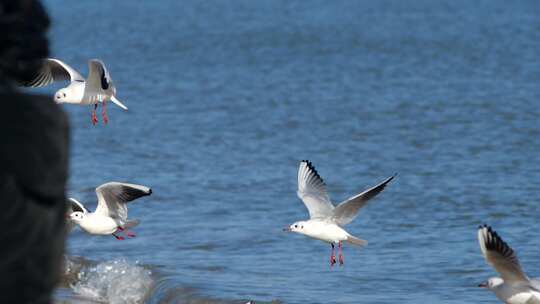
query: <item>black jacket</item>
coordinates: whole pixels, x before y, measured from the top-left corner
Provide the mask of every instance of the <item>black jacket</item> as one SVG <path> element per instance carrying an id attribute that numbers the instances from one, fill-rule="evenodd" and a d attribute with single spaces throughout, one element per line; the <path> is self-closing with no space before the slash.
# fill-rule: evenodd
<path id="1" fill-rule="evenodd" d="M 3 89 L 0 93 L 0 303 L 50 303 L 52 293 L 59 280 L 62 268 L 65 233 L 65 213 L 66 209 L 65 188 L 68 171 L 68 146 L 69 138 L 67 117 L 60 108 L 52 100 L 50 96 L 27 95 Z"/>

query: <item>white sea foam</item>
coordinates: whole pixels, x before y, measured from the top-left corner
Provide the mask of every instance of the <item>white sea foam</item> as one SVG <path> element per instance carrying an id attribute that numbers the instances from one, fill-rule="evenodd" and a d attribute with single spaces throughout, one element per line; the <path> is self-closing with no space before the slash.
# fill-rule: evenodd
<path id="1" fill-rule="evenodd" d="M 80 296 L 90 298 L 99 301 L 107 302 L 112 304 L 131 303 L 143 303 L 152 288 L 153 282 L 151 275 L 151 271 L 137 264 L 133 264 L 123 260 L 116 260 L 98 263 L 97 265 L 81 269 L 77 276 L 79 276 L 75 283 L 71 286 L 74 292 Z"/>

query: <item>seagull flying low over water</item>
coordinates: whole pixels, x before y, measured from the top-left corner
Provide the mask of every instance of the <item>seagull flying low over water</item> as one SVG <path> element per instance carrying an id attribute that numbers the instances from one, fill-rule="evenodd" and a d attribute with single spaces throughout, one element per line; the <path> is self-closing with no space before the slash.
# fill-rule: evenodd
<path id="1" fill-rule="evenodd" d="M 54 100 L 57 103 L 67 103 L 85 105 L 94 105 L 91 118 L 94 125 L 98 122 L 96 111 L 99 103 L 102 103 L 102 116 L 104 123 L 108 122 L 106 110 L 106 102 L 109 100 L 125 110 L 129 109 L 116 98 L 116 88 L 113 83 L 112 79 L 105 65 L 101 60 L 93 59 L 88 62 L 89 67 L 89 71 L 87 79 L 83 78 L 77 71 L 58 59 L 53 59 L 49 58 L 44 60 L 41 68 L 33 80 L 22 85 L 32 87 L 43 87 L 58 81 L 71 81 L 68 86 L 59 90 L 55 93 Z"/>
<path id="2" fill-rule="evenodd" d="M 125 238 L 117 235 L 116 232 L 123 232 L 129 237 L 133 237 L 136 235 L 126 230 L 136 226 L 140 222 L 137 220 L 128 220 L 127 202 L 128 203 L 140 197 L 151 195 L 152 190 L 145 186 L 125 183 L 113 182 L 109 182 L 96 188 L 96 194 L 98 198 L 97 208 L 94 212 L 90 212 L 76 199 L 70 198 L 71 208 L 72 212 L 68 215 L 70 221 L 80 226 L 82 230 L 90 234 L 101 235 L 113 235 L 117 240 L 122 240 Z"/>
<path id="3" fill-rule="evenodd" d="M 296 232 L 331 244 L 332 248 L 330 259 L 330 265 L 332 266 L 336 263 L 335 250 L 335 244 L 338 244 L 339 250 L 339 262 L 342 266 L 344 262 L 342 250 L 342 242 L 346 241 L 354 245 L 361 246 L 366 245 L 367 241 L 358 238 L 351 235 L 341 227 L 349 223 L 357 216 L 359 209 L 363 207 L 368 201 L 382 191 L 385 187 L 396 175 L 391 176 L 381 183 L 369 189 L 346 200 L 335 207 L 330 200 L 326 190 L 326 185 L 309 160 L 301 160 L 298 172 L 298 186 L 297 195 L 304 203 L 309 211 L 310 219 L 306 221 L 300 221 L 296 222 L 283 230 L 285 231 Z"/>
<path id="4" fill-rule="evenodd" d="M 484 225 L 479 227 L 478 232 L 478 239 L 482 253 L 485 259 L 502 277 L 492 277 L 487 281 L 479 284 L 479 287 L 486 288 L 494 292 L 497 298 L 507 304 L 540 304 L 540 279 L 531 279 L 523 272 L 516 254 L 512 248 L 489 226 Z"/>

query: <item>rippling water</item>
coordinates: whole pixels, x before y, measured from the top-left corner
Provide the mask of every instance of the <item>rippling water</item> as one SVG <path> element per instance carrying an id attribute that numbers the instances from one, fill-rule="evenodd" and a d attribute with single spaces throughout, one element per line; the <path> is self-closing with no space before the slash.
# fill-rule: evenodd
<path id="1" fill-rule="evenodd" d="M 76 1 L 46 0 L 46 4 L 54 21 L 51 36 L 53 54 L 86 74 L 86 60 L 96 57 L 105 60 L 118 87 L 118 97 L 131 108 L 127 114 L 110 105 L 110 125 L 91 126 L 89 107 L 64 106 L 72 122 L 72 154 L 69 193 L 94 207 L 94 187 L 111 179 L 151 185 L 155 193 L 130 205 L 130 215 L 142 220 L 135 239 L 117 242 L 113 237 L 91 237 L 78 231 L 69 236 L 66 280 L 57 290 L 56 299 L 61 303 L 145 301 L 151 303 L 271 303 L 494 303 L 494 295 L 474 286 L 496 273 L 482 261 L 476 239 L 476 226 L 487 221 L 519 252 L 524 267 L 533 276 L 540 276 L 538 218 L 540 191 L 540 88 L 540 30 L 538 2 L 470 1 L 334 1 Z M 346 266 L 330 268 L 328 264 L 329 245 L 281 232 L 282 226 L 307 217 L 307 212 L 295 195 L 298 160 L 311 159 L 328 185 L 331 198 L 338 202 L 398 171 L 398 177 L 346 228 L 353 234 L 370 241 L 364 249 L 345 247 Z"/>

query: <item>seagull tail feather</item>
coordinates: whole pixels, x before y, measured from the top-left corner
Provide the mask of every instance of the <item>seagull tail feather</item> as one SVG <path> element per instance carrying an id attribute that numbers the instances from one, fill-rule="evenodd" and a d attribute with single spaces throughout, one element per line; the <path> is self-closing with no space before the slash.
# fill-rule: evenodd
<path id="1" fill-rule="evenodd" d="M 111 96 L 110 100 L 118 106 L 127 111 L 129 109 L 121 102 L 113 95 L 114 96 Z"/>
<path id="2" fill-rule="evenodd" d="M 126 222 L 123 226 L 124 229 L 130 229 L 136 226 L 140 223 L 140 220 L 136 219 L 134 219 L 130 220 L 126 221 Z"/>
<path id="3" fill-rule="evenodd" d="M 366 246 L 368 243 L 368 241 L 355 237 L 351 235 L 349 235 L 346 241 L 353 245 L 358 246 Z"/>

